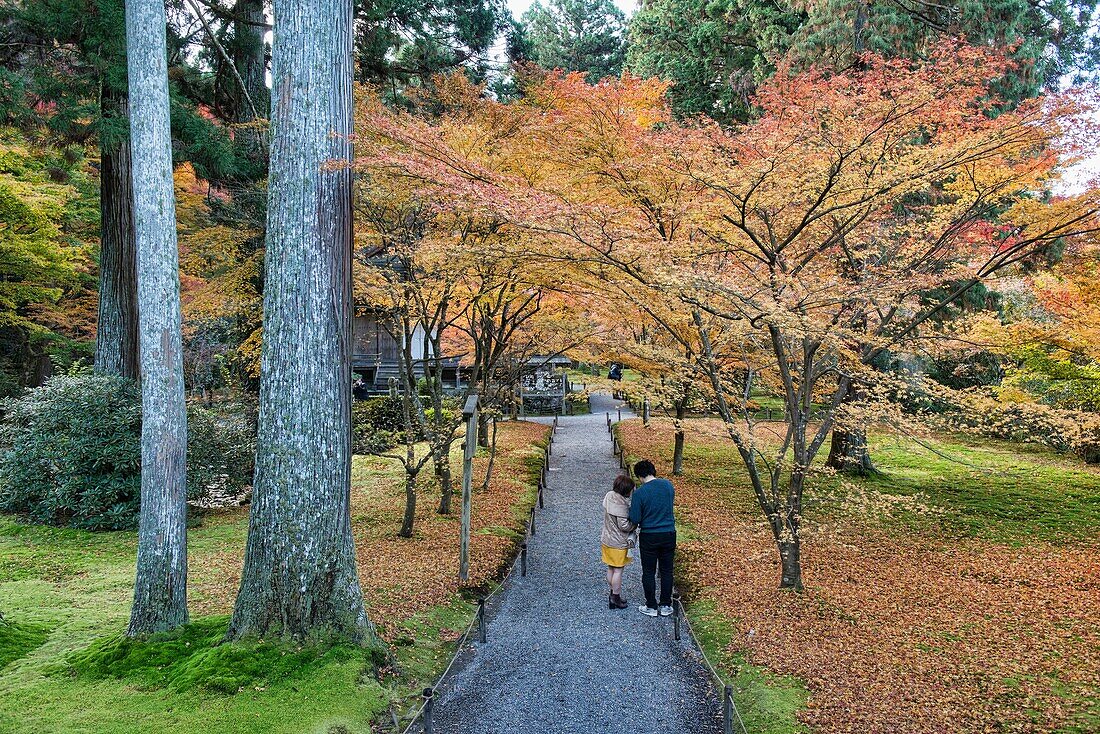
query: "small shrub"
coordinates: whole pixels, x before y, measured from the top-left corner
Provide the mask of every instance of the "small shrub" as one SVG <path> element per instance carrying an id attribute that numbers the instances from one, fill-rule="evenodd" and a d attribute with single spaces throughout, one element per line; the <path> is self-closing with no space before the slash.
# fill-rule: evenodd
<path id="1" fill-rule="evenodd" d="M 141 466 L 141 400 L 136 383 L 116 376 L 94 374 L 84 371 L 55 376 L 45 384 L 3 404 L 4 419 L 0 426 L 0 511 L 25 514 L 34 522 L 96 530 L 113 530 L 135 528 L 140 504 Z M 255 431 L 252 421 L 242 416 L 217 414 L 209 410 L 189 409 L 188 490 L 189 500 L 207 499 L 212 492 L 234 493 L 250 481 Z"/>
<path id="2" fill-rule="evenodd" d="M 359 454 L 377 454 L 385 452 L 398 446 L 402 440 L 401 435 L 385 431 L 374 431 L 368 427 L 364 429 L 354 431 L 352 453 Z"/>
<path id="3" fill-rule="evenodd" d="M 457 413 L 453 410 L 445 406 L 440 410 L 440 419 L 444 424 L 455 420 Z M 434 422 L 436 418 L 436 412 L 434 408 L 428 408 L 424 411 L 426 420 L 429 422 Z"/>
<path id="4" fill-rule="evenodd" d="M 357 428 L 369 426 L 373 430 L 398 433 L 404 430 L 404 415 L 400 397 L 383 396 L 356 401 L 353 406 L 353 422 Z"/>
<path id="5" fill-rule="evenodd" d="M 403 439 L 404 431 L 404 421 L 403 410 L 400 398 L 384 396 L 354 402 L 352 414 L 353 428 L 353 452 L 360 454 L 376 453 L 396 447 Z"/>
<path id="6" fill-rule="evenodd" d="M 241 413 L 222 413 L 199 407 L 189 407 L 188 412 L 188 478 L 189 494 L 195 497 L 238 497 L 251 482 L 254 465 L 256 428 L 251 416 Z"/>

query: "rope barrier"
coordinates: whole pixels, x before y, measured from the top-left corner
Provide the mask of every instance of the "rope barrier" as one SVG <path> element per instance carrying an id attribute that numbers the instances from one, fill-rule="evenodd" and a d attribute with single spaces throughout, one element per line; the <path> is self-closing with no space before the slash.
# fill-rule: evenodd
<path id="1" fill-rule="evenodd" d="M 513 560 L 507 571 L 495 588 L 486 596 L 479 599 L 477 610 L 459 639 L 454 652 L 446 668 L 433 685 L 424 689 L 420 706 L 415 710 L 406 727 L 402 730 L 401 734 L 409 734 L 423 717 L 425 734 L 431 734 L 432 722 L 431 718 L 435 693 L 449 674 L 466 644 L 475 625 L 478 625 L 479 643 L 486 643 L 485 622 L 485 612 L 487 604 L 494 596 L 501 592 L 514 572 L 518 563 L 522 563 L 522 576 L 527 576 L 527 541 L 520 545 L 520 552 Z M 549 465 L 550 450 L 548 446 L 544 454 L 543 472 L 539 487 L 538 505 L 542 506 L 542 491 L 545 486 L 546 472 Z M 531 508 L 530 534 L 534 536 L 534 523 L 535 507 Z M 558 422 L 556 416 L 551 426 L 550 443 L 558 427 Z"/>
<path id="2" fill-rule="evenodd" d="M 723 704 L 724 722 L 726 730 L 725 734 L 732 734 L 732 723 L 729 719 L 729 712 L 733 714 L 737 720 L 742 734 L 748 734 L 747 729 L 740 714 L 732 695 L 733 688 L 726 681 L 711 662 L 702 646 L 699 642 L 681 601 L 678 597 L 673 601 L 679 607 L 679 615 L 683 620 L 689 635 L 699 652 L 711 676 L 723 693 Z"/>

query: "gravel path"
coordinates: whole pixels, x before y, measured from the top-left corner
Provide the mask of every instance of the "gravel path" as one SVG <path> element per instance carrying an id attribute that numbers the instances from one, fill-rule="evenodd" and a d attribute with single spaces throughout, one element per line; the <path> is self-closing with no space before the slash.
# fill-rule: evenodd
<path id="1" fill-rule="evenodd" d="M 674 642 L 672 618 L 649 618 L 636 611 L 642 600 L 639 561 L 627 567 L 623 593 L 631 605 L 627 610 L 607 610 L 606 568 L 600 560 L 601 501 L 617 472 L 604 412 L 614 412 L 620 404 L 604 394 L 592 396 L 593 415 L 561 418 L 554 446 L 545 508 L 536 515 L 536 536 L 529 538 L 528 577 L 520 577 L 517 571 L 491 603 L 486 644 L 470 643 L 437 694 L 433 730 L 445 734 L 671 734 L 681 732 L 712 734 L 720 731 L 720 709 L 696 651 L 687 640 Z"/>

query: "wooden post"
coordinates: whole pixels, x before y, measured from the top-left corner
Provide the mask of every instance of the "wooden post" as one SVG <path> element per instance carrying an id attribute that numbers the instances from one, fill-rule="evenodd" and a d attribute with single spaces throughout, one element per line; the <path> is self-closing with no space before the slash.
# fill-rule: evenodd
<path id="1" fill-rule="evenodd" d="M 423 695 L 424 704 L 423 711 L 423 728 L 424 734 L 432 734 L 433 728 L 434 688 L 424 688 Z"/>
<path id="2" fill-rule="evenodd" d="M 471 527 L 472 462 L 476 449 L 478 414 L 478 395 L 474 393 L 468 397 L 463 409 L 463 417 L 466 422 L 466 434 L 464 448 L 462 484 L 462 504 L 460 550 L 460 564 L 459 575 L 461 582 L 468 581 L 469 561 L 469 547 Z"/>
<path id="3" fill-rule="evenodd" d="M 733 734 L 733 690 L 731 685 L 725 685 L 723 691 L 723 734 Z"/>

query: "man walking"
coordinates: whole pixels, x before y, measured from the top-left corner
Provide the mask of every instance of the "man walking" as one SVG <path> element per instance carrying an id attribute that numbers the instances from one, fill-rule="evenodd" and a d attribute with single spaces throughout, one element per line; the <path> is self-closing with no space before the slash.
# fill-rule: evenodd
<path id="1" fill-rule="evenodd" d="M 673 510 L 674 500 L 674 487 L 669 480 L 656 477 L 656 469 L 650 460 L 641 460 L 633 466 L 634 475 L 643 483 L 633 494 L 628 519 L 639 527 L 639 543 L 642 567 L 642 580 L 646 603 L 638 609 L 649 617 L 672 615 L 673 564 L 676 545 L 676 530 Z M 661 582 L 659 605 L 656 596 L 655 573 L 659 567 Z"/>

